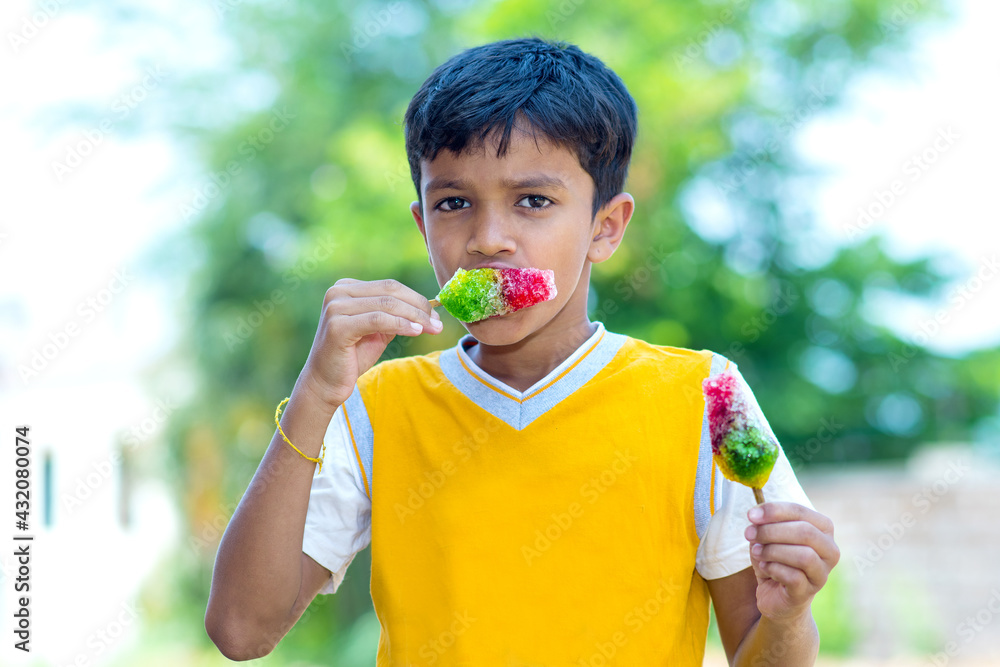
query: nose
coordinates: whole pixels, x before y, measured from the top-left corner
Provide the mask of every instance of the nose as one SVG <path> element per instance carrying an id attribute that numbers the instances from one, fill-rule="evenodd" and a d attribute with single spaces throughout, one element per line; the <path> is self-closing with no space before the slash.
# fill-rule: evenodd
<path id="1" fill-rule="evenodd" d="M 512 254 L 516 251 L 517 245 L 514 237 L 512 224 L 502 213 L 494 209 L 484 207 L 479 215 L 475 217 L 472 231 L 467 244 L 467 251 L 471 254 L 477 254 L 485 256 L 494 256 L 504 252 Z"/>

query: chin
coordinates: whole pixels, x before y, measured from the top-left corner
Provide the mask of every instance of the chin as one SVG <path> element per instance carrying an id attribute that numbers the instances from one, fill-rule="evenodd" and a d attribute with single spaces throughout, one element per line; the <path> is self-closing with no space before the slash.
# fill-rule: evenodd
<path id="1" fill-rule="evenodd" d="M 485 345 L 494 346 L 506 346 L 518 343 L 538 329 L 541 324 L 533 319 L 535 318 L 525 317 L 529 314 L 523 310 L 518 312 L 503 316 L 489 318 L 473 323 L 465 323 L 464 325 L 467 330 L 476 340 Z"/>

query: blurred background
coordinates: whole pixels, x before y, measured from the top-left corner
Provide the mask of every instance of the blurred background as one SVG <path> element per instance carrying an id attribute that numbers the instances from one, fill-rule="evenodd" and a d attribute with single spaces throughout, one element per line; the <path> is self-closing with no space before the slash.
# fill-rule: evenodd
<path id="1" fill-rule="evenodd" d="M 638 205 L 625 246 L 593 273 L 592 316 L 613 329 L 661 344 L 714 349 L 739 363 L 816 507 L 833 518 L 844 557 L 815 605 L 825 665 L 1000 665 L 1000 540 L 994 479 L 1000 462 L 1000 234 L 995 204 L 1000 106 L 997 95 L 999 5 L 971 0 L 531 1 L 405 0 L 387 2 L 7 0 L 0 11 L 0 190 L 0 417 L 7 444 L 0 462 L 4 498 L 13 499 L 15 426 L 31 426 L 32 652 L 12 648 L 14 517 L 0 534 L 2 562 L 0 663 L 14 665 L 214 665 L 227 663 L 203 632 L 203 615 L 218 541 L 272 434 L 274 405 L 289 392 L 309 350 L 325 289 L 340 277 L 398 279 L 428 295 L 438 289 L 406 207 L 414 197 L 400 126 L 407 101 L 434 67 L 463 48 L 502 38 L 533 35 L 569 40 L 601 58 L 625 80 L 640 108 L 639 141 L 627 185 Z M 369 562 L 365 552 L 354 561 L 338 595 L 320 597 L 264 664 L 372 666 L 379 632 L 369 596 Z M 393 342 L 387 357 L 449 347 L 463 331 L 453 320 L 442 335 Z M 706 664 L 725 664 L 712 635 Z"/>

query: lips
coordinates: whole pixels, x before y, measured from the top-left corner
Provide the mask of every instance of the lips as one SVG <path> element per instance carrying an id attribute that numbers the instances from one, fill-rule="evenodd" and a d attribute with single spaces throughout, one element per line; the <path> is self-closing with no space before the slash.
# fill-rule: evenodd
<path id="1" fill-rule="evenodd" d="M 492 269 L 513 269 L 526 268 L 500 262 L 489 262 L 476 265 L 470 269 L 468 268 L 464 270 L 479 269 L 489 268 Z"/>

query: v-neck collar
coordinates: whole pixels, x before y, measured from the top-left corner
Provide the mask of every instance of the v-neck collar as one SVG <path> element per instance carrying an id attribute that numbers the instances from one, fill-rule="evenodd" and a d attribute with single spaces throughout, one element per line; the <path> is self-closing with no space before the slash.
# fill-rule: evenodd
<path id="1" fill-rule="evenodd" d="M 475 342 L 471 335 L 464 336 L 456 346 L 442 353 L 439 358 L 441 369 L 450 382 L 469 399 L 516 430 L 521 430 L 588 382 L 615 356 L 626 339 L 623 335 L 608 332 L 599 321 L 596 331 L 562 363 L 528 389 L 522 392 L 493 377 L 480 368 L 470 357 L 465 348 Z"/>

